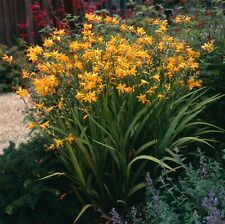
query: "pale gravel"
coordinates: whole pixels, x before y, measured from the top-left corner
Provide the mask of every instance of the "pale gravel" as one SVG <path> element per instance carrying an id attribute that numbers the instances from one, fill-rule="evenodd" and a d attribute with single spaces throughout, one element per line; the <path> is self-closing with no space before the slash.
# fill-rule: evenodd
<path id="1" fill-rule="evenodd" d="M 28 141 L 29 137 L 29 130 L 26 126 L 23 121 L 24 119 L 24 114 L 25 104 L 22 99 L 14 93 L 8 93 L 6 94 L 1 94 L 0 97 L 0 153 L 2 153 L 2 149 L 8 146 L 10 141 L 14 142 L 17 146 L 22 142 Z"/>

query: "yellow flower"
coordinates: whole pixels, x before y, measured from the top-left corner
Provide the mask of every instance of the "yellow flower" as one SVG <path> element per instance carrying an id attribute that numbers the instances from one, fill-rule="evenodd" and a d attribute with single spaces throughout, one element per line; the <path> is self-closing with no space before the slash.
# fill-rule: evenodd
<path id="1" fill-rule="evenodd" d="M 162 99 L 166 97 L 165 96 L 161 94 L 159 94 L 157 95 L 158 99 Z"/>
<path id="2" fill-rule="evenodd" d="M 92 28 L 92 24 L 90 24 L 84 23 L 83 25 L 84 29 L 87 29 L 88 30 Z"/>
<path id="3" fill-rule="evenodd" d="M 186 22 L 191 22 L 191 17 L 187 16 L 186 16 L 184 20 Z"/>
<path id="4" fill-rule="evenodd" d="M 142 35 L 146 34 L 145 30 L 141 27 L 138 27 L 136 32 L 137 32 L 138 35 Z"/>
<path id="5" fill-rule="evenodd" d="M 95 15 L 91 13 L 87 13 L 86 12 L 85 17 L 88 21 L 94 21 L 95 19 Z"/>
<path id="6" fill-rule="evenodd" d="M 60 30 L 55 30 L 53 33 L 53 35 L 64 36 L 65 34 L 65 30 L 63 29 L 58 29 Z"/>
<path id="7" fill-rule="evenodd" d="M 11 56 L 9 56 L 5 54 L 2 58 L 2 60 L 3 60 L 9 63 L 10 64 L 14 63 L 13 62 L 13 57 Z"/>
<path id="8" fill-rule="evenodd" d="M 154 75 L 153 77 L 156 81 L 160 81 L 160 75 L 158 74 Z"/>
<path id="9" fill-rule="evenodd" d="M 47 121 L 43 123 L 38 126 L 42 129 L 47 129 L 45 128 L 49 127 L 49 121 Z"/>
<path id="10" fill-rule="evenodd" d="M 33 122 L 29 122 L 27 126 L 29 129 L 32 129 L 36 127 L 37 125 L 37 123 Z"/>
<path id="11" fill-rule="evenodd" d="M 74 138 L 72 134 L 68 135 L 65 139 L 67 141 L 71 144 L 74 140 Z"/>
<path id="12" fill-rule="evenodd" d="M 188 80 L 187 84 L 189 88 L 189 90 L 191 90 L 196 87 L 201 87 L 201 83 L 192 78 Z"/>
<path id="13" fill-rule="evenodd" d="M 183 21 L 183 20 L 181 15 L 179 15 L 175 17 L 175 22 L 178 23 L 182 23 Z"/>
<path id="14" fill-rule="evenodd" d="M 59 84 L 59 82 L 55 76 L 53 75 L 51 75 L 40 79 L 39 77 L 39 79 L 37 78 L 33 80 L 33 84 L 35 87 L 35 89 L 39 95 L 40 94 L 43 98 L 44 97 L 48 94 L 52 94 L 55 93 L 56 90 L 55 89 Z"/>
<path id="15" fill-rule="evenodd" d="M 29 78 L 29 74 L 30 76 L 29 72 L 23 69 L 22 70 L 21 74 L 22 78 L 26 79 L 24 78 Z"/>
<path id="16" fill-rule="evenodd" d="M 44 104 L 42 103 L 38 104 L 40 103 L 36 103 L 35 106 L 37 109 L 42 110 L 44 108 Z"/>
<path id="17" fill-rule="evenodd" d="M 45 110 L 46 113 L 50 113 L 54 108 L 54 106 L 50 107 L 46 109 Z"/>
<path id="18" fill-rule="evenodd" d="M 61 110 L 63 106 L 64 100 L 62 96 L 57 106 L 59 110 Z"/>
<path id="19" fill-rule="evenodd" d="M 56 148 L 58 148 L 62 146 L 63 146 L 64 143 L 62 142 L 65 140 L 61 139 L 54 139 L 55 144 Z"/>
<path id="20" fill-rule="evenodd" d="M 146 103 L 146 95 L 141 94 L 137 96 L 138 102 L 140 102 L 144 104 Z"/>
<path id="21" fill-rule="evenodd" d="M 28 97 L 29 94 L 27 90 L 25 89 L 21 89 L 23 88 L 19 87 L 16 92 L 20 97 L 24 98 Z"/>
<path id="22" fill-rule="evenodd" d="M 209 53 L 213 51 L 214 49 L 214 44 L 213 46 L 214 41 L 212 40 L 210 41 L 209 41 L 203 45 L 201 47 L 203 51 Z"/>
<path id="23" fill-rule="evenodd" d="M 139 86 L 141 86 L 149 84 L 149 82 L 143 79 L 141 79 L 141 82 Z"/>
<path id="24" fill-rule="evenodd" d="M 56 148 L 54 144 L 52 144 L 48 146 L 49 151 L 50 150 L 54 150 Z"/>
<path id="25" fill-rule="evenodd" d="M 40 55 L 43 51 L 42 47 L 41 47 L 37 45 L 36 46 L 32 46 L 27 49 L 27 54 L 26 54 L 29 60 L 31 60 L 33 62 L 37 61 L 38 57 L 38 55 Z"/>
<path id="26" fill-rule="evenodd" d="M 43 45 L 44 47 L 48 48 L 52 47 L 54 43 L 52 39 L 48 38 L 49 39 L 45 39 Z"/>
<path id="27" fill-rule="evenodd" d="M 123 84 L 119 83 L 116 88 L 118 91 L 118 92 L 123 94 L 124 93 L 126 88 L 126 84 Z"/>
<path id="28" fill-rule="evenodd" d="M 89 92 L 84 95 L 83 100 L 85 102 L 90 102 L 88 103 L 95 102 L 97 101 L 97 97 L 95 91 L 91 91 L 93 92 Z"/>

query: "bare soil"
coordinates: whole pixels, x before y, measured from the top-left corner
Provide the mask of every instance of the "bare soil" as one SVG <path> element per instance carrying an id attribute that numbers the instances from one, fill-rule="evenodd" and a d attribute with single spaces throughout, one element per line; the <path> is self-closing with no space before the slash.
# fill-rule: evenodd
<path id="1" fill-rule="evenodd" d="M 1 94 L 0 97 L 0 153 L 2 153 L 2 149 L 8 146 L 10 141 L 14 142 L 17 146 L 22 142 L 26 141 L 29 137 L 28 133 L 30 131 L 26 126 L 23 121 L 24 119 L 24 114 L 25 104 L 22 99 L 14 93 L 9 93 L 5 94 Z"/>

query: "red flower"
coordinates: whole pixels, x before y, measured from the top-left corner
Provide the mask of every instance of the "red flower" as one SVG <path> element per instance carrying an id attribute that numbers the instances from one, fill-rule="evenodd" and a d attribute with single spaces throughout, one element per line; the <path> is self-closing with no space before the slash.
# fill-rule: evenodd
<path id="1" fill-rule="evenodd" d="M 41 27 L 45 27 L 47 25 L 45 21 L 43 20 L 42 20 L 38 22 L 38 26 Z"/>

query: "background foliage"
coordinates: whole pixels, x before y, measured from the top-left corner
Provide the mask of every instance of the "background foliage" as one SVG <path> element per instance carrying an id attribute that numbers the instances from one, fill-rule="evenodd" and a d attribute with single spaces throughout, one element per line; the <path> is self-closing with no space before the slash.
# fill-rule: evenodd
<path id="1" fill-rule="evenodd" d="M 76 200 L 69 192 L 69 186 L 68 182 L 65 178 L 61 178 L 44 180 L 37 180 L 42 177 L 43 177 L 56 170 L 60 171 L 61 167 L 56 157 L 51 152 L 47 152 L 44 146 L 47 142 L 43 137 L 37 137 L 26 143 L 20 145 L 17 150 L 12 142 L 8 148 L 4 149 L 4 154 L 0 156 L 0 223 L 3 224 L 15 223 L 20 224 L 28 224 L 32 223 L 37 224 L 47 223 L 51 224 L 56 223 L 72 223 L 74 216 Z"/>

